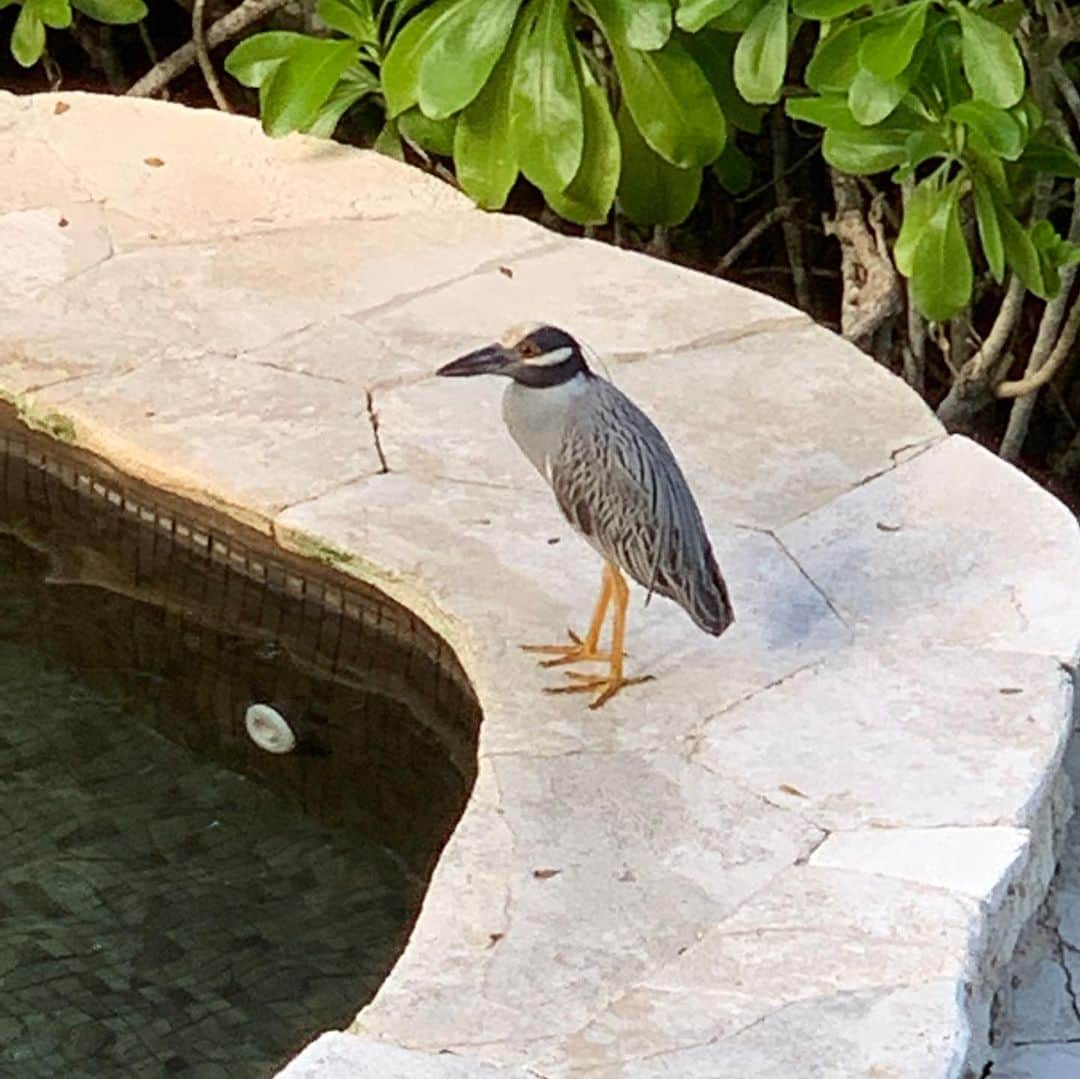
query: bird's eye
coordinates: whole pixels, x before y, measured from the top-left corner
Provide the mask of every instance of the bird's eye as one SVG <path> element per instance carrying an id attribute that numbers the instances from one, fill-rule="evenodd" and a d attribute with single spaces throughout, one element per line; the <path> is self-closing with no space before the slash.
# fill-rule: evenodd
<path id="1" fill-rule="evenodd" d="M 524 358 L 534 358 L 540 354 L 540 350 L 534 342 L 527 340 L 523 340 L 517 347 L 519 354 Z"/>

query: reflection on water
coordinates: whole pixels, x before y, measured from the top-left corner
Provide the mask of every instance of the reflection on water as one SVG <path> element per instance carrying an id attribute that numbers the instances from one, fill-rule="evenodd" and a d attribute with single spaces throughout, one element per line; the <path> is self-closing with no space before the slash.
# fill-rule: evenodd
<path id="1" fill-rule="evenodd" d="M 296 583 L 297 568 L 267 549 L 245 548 L 239 573 L 236 536 L 179 527 L 176 506 L 147 513 L 144 490 L 133 484 L 113 498 L 34 458 L 35 436 L 7 436 L 0 427 L 0 1076 L 267 1076 L 320 1030 L 346 1024 L 371 996 L 403 947 L 430 870 L 472 787 L 477 714 L 467 683 L 446 661 L 441 642 L 399 609 L 382 609 L 318 573 Z M 244 709 L 260 699 L 287 713 L 300 741 L 295 752 L 279 757 L 257 750 L 243 731 Z M 213 561 L 227 542 L 230 558 Z"/>

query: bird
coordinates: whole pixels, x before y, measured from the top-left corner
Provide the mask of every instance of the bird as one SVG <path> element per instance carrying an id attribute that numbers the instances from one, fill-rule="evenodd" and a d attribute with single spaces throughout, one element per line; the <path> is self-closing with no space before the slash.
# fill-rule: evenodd
<path id="1" fill-rule="evenodd" d="M 607 379 L 590 369 L 583 346 L 569 333 L 553 325 L 532 323 L 511 328 L 498 340 L 439 367 L 437 376 L 466 377 L 489 374 L 510 379 L 502 398 L 502 417 L 514 441 L 551 487 L 560 510 L 570 524 L 604 559 L 601 590 L 584 638 L 570 631 L 568 644 L 522 645 L 525 650 L 551 657 L 540 661 L 546 667 L 597 661 L 609 664 L 604 676 L 568 670 L 569 684 L 549 688 L 547 692 L 594 692 L 590 708 L 600 708 L 624 687 L 649 680 L 651 676 L 627 677 L 624 672 L 625 638 L 629 590 L 624 573 L 647 590 L 646 605 L 654 593 L 676 601 L 702 631 L 718 637 L 735 621 L 732 605 L 699 509 L 683 473 L 662 433 L 643 411 Z M 600 639 L 609 607 L 613 607 L 610 647 L 601 650 Z"/>

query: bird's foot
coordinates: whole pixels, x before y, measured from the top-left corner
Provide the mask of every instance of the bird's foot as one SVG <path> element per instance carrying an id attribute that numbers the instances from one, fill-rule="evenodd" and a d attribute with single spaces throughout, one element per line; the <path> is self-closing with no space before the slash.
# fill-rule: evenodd
<path id="1" fill-rule="evenodd" d="M 598 691 L 597 696 L 589 705 L 590 709 L 597 709 L 609 700 L 625 686 L 638 684 L 653 680 L 653 674 L 628 678 L 621 675 L 596 676 L 568 670 L 566 677 L 572 680 L 573 684 L 564 686 L 545 688 L 546 693 L 572 693 Z"/>
<path id="2" fill-rule="evenodd" d="M 540 666 L 553 667 L 577 662 L 610 661 L 610 653 L 598 651 L 572 631 L 567 630 L 571 643 L 558 645 L 521 645 L 521 649 L 528 652 L 554 656 L 555 658 L 540 661 Z"/>

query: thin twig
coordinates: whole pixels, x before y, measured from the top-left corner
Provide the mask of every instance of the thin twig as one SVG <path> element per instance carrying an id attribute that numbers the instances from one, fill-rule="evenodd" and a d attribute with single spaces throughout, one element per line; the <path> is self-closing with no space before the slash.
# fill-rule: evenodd
<path id="1" fill-rule="evenodd" d="M 286 5 L 290 0 L 245 0 L 238 7 L 213 23 L 205 32 L 205 41 L 208 49 L 212 49 L 233 38 L 274 11 Z M 174 79 L 196 63 L 196 50 L 193 42 L 189 42 L 172 53 L 161 61 L 127 90 L 126 95 L 148 97 L 160 92 Z"/>
<path id="2" fill-rule="evenodd" d="M 788 215 L 781 218 L 782 232 L 789 262 L 792 268 L 792 283 L 798 309 L 813 315 L 813 299 L 803 253 L 803 238 L 797 223 L 791 220 Z M 794 202 L 787 174 L 788 162 L 788 141 L 787 118 L 781 109 L 774 109 L 771 113 L 771 135 L 773 167 L 777 206 L 785 206 Z"/>
<path id="3" fill-rule="evenodd" d="M 197 61 L 211 95 L 219 109 L 225 112 L 232 112 L 233 110 L 219 83 L 208 52 L 203 23 L 205 0 L 194 0 L 192 11 L 192 40 L 195 50 Z"/>
<path id="4" fill-rule="evenodd" d="M 733 265 L 758 238 L 774 224 L 793 213 L 795 207 L 793 203 L 788 203 L 773 208 L 762 217 L 718 260 L 713 272 L 719 274 L 723 273 Z"/>
<path id="5" fill-rule="evenodd" d="M 1057 341 L 1045 363 L 1031 374 L 1019 380 L 1005 381 L 995 387 L 994 394 L 1000 398 L 1015 398 L 1028 394 L 1050 382 L 1071 355 L 1071 351 L 1080 330 L 1080 294 L 1074 301 Z"/>
<path id="6" fill-rule="evenodd" d="M 1008 286 L 990 331 L 977 350 L 961 368 L 947 394 L 937 408 L 937 416 L 946 427 L 952 430 L 968 426 L 979 411 L 994 400 L 991 388 L 999 375 L 1011 365 L 1011 356 L 1005 350 L 1022 313 L 1026 296 L 1025 286 L 1015 274 L 1011 274 Z M 1029 221 L 1037 221 L 1046 216 L 1052 192 L 1052 177 L 1040 176 L 1036 180 Z"/>
<path id="7" fill-rule="evenodd" d="M 906 282 L 905 293 L 907 340 L 903 350 L 903 376 L 908 385 L 921 396 L 925 394 L 926 351 L 926 322 L 912 301 L 910 283 Z M 901 184 L 902 202 L 905 213 L 914 189 L 914 178 L 908 178 Z"/>
<path id="8" fill-rule="evenodd" d="M 1035 340 L 1020 384 L 1028 383 L 1028 387 L 1020 393 L 1007 394 L 1018 399 L 1013 404 L 999 453 L 1005 460 L 1014 461 L 1018 459 L 1027 435 L 1036 402 L 1036 392 L 1043 383 L 1030 384 L 1057 351 L 1065 334 L 1069 333 L 1069 323 L 1062 329 L 1071 289 L 1078 267 L 1074 264 L 1061 271 L 1060 291 L 1044 308 Z M 1080 242 L 1080 179 L 1073 184 L 1073 204 L 1068 235 L 1069 242 Z M 1070 321 L 1080 306 L 1079 300 L 1068 317 Z M 994 392 L 997 397 L 1004 396 L 999 385 Z M 1064 360 L 1064 353 L 1055 366 L 1055 370 Z M 1067 353 L 1071 347 L 1071 339 L 1063 351 Z"/>

